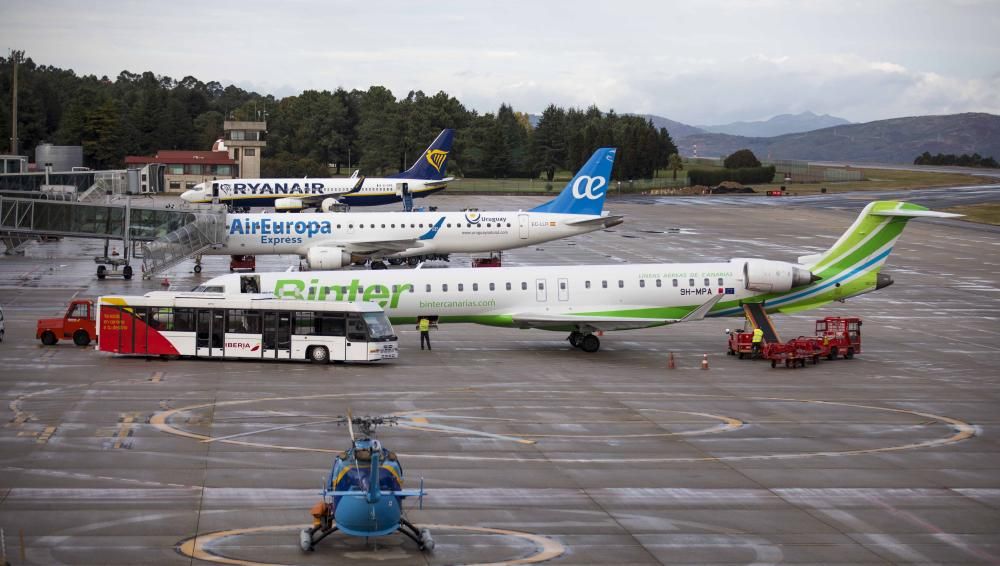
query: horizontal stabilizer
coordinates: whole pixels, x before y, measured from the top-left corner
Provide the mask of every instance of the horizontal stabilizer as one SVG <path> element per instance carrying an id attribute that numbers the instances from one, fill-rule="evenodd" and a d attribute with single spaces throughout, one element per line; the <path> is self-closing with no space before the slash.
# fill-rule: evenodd
<path id="1" fill-rule="evenodd" d="M 870 214 L 877 216 L 891 216 L 898 217 L 921 218 L 952 218 L 965 216 L 961 214 L 929 210 L 918 210 L 894 209 L 892 210 L 874 211 Z"/>
<path id="2" fill-rule="evenodd" d="M 600 226 L 611 227 L 623 223 L 623 216 L 613 215 L 599 217 L 574 220 L 569 220 L 564 223 L 567 225 L 580 227 L 595 226 Z"/>

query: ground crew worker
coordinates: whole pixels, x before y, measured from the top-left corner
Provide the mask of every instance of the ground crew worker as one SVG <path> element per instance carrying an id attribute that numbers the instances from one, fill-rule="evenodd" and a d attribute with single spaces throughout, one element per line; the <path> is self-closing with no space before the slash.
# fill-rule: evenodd
<path id="1" fill-rule="evenodd" d="M 418 324 L 418 330 L 420 331 L 421 345 L 421 350 L 423 350 L 425 341 L 426 341 L 427 349 L 430 350 L 432 349 L 429 337 L 430 321 L 428 318 L 420 318 Z"/>
<path id="2" fill-rule="evenodd" d="M 761 354 L 761 348 L 763 336 L 763 331 L 759 328 L 755 328 L 752 335 L 752 347 L 753 357 L 759 358 Z"/>

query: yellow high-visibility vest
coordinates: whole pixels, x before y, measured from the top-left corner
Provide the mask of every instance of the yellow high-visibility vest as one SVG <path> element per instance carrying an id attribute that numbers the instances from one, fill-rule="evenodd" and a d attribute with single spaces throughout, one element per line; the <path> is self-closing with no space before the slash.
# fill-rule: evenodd
<path id="1" fill-rule="evenodd" d="M 763 333 L 764 332 L 760 329 L 758 328 L 753 330 L 752 342 L 754 343 L 758 343 L 762 341 Z"/>
<path id="2" fill-rule="evenodd" d="M 430 320 L 425 318 L 420 320 L 419 325 L 419 329 L 422 333 L 423 332 L 429 331 L 430 327 Z"/>

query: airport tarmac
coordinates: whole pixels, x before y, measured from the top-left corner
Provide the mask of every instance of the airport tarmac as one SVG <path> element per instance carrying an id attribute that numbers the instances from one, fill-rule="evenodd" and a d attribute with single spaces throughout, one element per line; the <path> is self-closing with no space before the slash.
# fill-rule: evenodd
<path id="1" fill-rule="evenodd" d="M 43 348 L 33 336 L 36 318 L 60 315 L 69 298 L 161 290 L 162 276 L 151 281 L 95 280 L 98 241 L 61 241 L 30 246 L 25 256 L 0 256 L 0 301 L 7 318 L 6 340 L 0 346 L 0 522 L 11 564 L 458 564 L 877 563 L 1000 564 L 1000 371 L 1000 232 L 960 223 L 912 221 L 883 270 L 896 280 L 892 287 L 819 310 L 774 318 L 784 337 L 812 333 L 814 319 L 829 315 L 862 316 L 863 352 L 855 358 L 790 370 L 725 355 L 725 329 L 743 325 L 741 319 L 712 319 L 670 327 L 604 334 L 600 352 L 589 354 L 570 348 L 562 333 L 449 324 L 432 333 L 434 351 L 421 351 L 415 329 L 399 325 L 400 359 L 370 366 L 117 358 L 65 343 Z M 609 201 L 607 207 L 627 220 L 613 229 L 504 254 L 505 265 L 709 261 L 758 256 L 785 261 L 826 248 L 847 228 L 869 196 L 857 193 L 829 199 L 635 198 Z M 398 453 L 411 488 L 423 477 L 428 493 L 421 511 L 408 501 L 409 520 L 432 529 L 437 547 L 426 555 L 399 534 L 371 542 L 334 534 L 307 555 L 298 550 L 297 530 L 307 524 L 333 453 L 349 446 L 347 431 L 322 421 L 350 410 L 355 414 L 398 414 L 455 428 L 453 433 L 398 426 L 379 430 L 382 442 Z M 485 210 L 526 208 L 539 200 L 442 194 L 417 204 Z M 165 274 L 171 289 L 185 290 L 227 270 L 228 257 L 208 257 L 199 276 L 188 261 Z M 285 270 L 293 257 L 258 258 L 258 270 Z M 678 368 L 666 367 L 672 351 Z M 698 367 L 707 353 L 709 370 Z"/>

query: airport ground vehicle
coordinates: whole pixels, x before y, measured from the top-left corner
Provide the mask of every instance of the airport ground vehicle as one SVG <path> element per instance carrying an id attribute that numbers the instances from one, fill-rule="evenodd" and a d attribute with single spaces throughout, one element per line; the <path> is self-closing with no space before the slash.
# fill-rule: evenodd
<path id="1" fill-rule="evenodd" d="M 388 318 L 378 305 L 368 302 L 351 303 L 324 301 L 290 301 L 263 294 L 231 296 L 215 293 L 190 293 L 152 292 L 142 296 L 103 296 L 98 301 L 99 350 L 107 352 L 130 355 L 267 360 L 310 360 L 318 364 L 331 361 L 372 362 L 398 357 L 398 342 Z"/>
<path id="2" fill-rule="evenodd" d="M 71 302 L 62 318 L 43 319 L 37 320 L 36 336 L 45 346 L 54 345 L 61 339 L 72 339 L 77 346 L 87 346 L 97 335 L 95 325 L 96 316 L 93 301 L 89 299 L 76 299 Z"/>
<path id="3" fill-rule="evenodd" d="M 472 262 L 472 267 L 502 267 L 502 256 L 500 252 L 494 254 L 492 253 L 487 257 L 474 258 Z"/>
<path id="4" fill-rule="evenodd" d="M 811 359 L 815 364 L 820 358 L 835 359 L 840 355 L 849 360 L 861 351 L 861 319 L 856 317 L 828 317 L 815 320 L 815 336 L 802 336 L 783 342 L 779 340 L 764 340 L 761 350 L 761 358 L 771 360 L 773 368 L 782 363 L 788 367 L 793 367 L 797 364 L 803 365 Z M 727 354 L 736 355 L 741 359 L 752 356 L 752 328 L 729 332 Z M 748 327 L 754 326 L 749 322 Z"/>
<path id="5" fill-rule="evenodd" d="M 232 273 L 237 270 L 254 271 L 256 267 L 255 256 L 251 255 L 232 255 L 229 268 Z"/>

